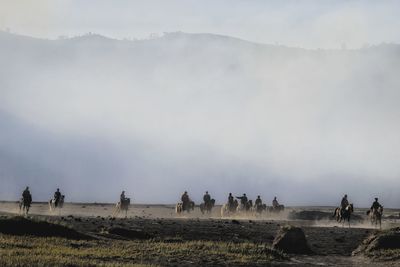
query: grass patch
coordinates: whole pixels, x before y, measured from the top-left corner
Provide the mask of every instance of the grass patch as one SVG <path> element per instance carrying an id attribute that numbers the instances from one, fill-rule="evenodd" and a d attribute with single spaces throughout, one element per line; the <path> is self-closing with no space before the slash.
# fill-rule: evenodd
<path id="1" fill-rule="evenodd" d="M 193 241 L 174 243 L 151 240 L 131 240 L 127 241 L 119 240 L 72 240 L 63 238 L 53 237 L 15 236 L 0 234 L 0 266 L 30 266 L 34 265 L 59 266 L 131 266 L 202 265 L 246 265 L 251 266 L 267 264 L 274 260 L 281 260 L 285 259 L 284 255 L 267 246 L 253 243 L 233 243 L 227 242 Z"/>

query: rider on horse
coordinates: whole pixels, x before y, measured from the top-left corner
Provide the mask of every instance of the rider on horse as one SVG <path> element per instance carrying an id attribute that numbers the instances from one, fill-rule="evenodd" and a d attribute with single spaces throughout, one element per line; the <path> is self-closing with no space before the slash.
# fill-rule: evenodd
<path id="1" fill-rule="evenodd" d="M 203 195 L 203 199 L 205 206 L 206 206 L 208 207 L 211 203 L 211 197 L 209 193 L 207 192 L 209 191 L 206 191 L 204 197 Z"/>
<path id="2" fill-rule="evenodd" d="M 349 206 L 349 202 L 347 198 L 347 194 L 345 194 L 341 201 L 341 205 L 340 210 L 341 214 L 343 214 L 343 211 Z"/>
<path id="3" fill-rule="evenodd" d="M 24 191 L 23 190 L 22 196 L 24 203 L 30 203 L 32 200 L 32 196 L 29 190 L 29 189 L 28 185 Z"/>
<path id="4" fill-rule="evenodd" d="M 122 191 L 121 195 L 120 196 L 120 201 L 121 205 L 124 205 L 128 200 L 128 199 L 125 195 L 125 191 Z"/>
<path id="5" fill-rule="evenodd" d="M 55 200 L 54 204 L 56 208 L 57 207 L 60 201 L 61 197 L 61 193 L 58 187 L 57 190 L 54 194 L 54 202 Z"/>
<path id="6" fill-rule="evenodd" d="M 258 195 L 256 200 L 255 203 L 256 208 L 257 207 L 262 206 L 262 201 L 260 197 L 260 195 Z"/>
<path id="7" fill-rule="evenodd" d="M 188 194 L 186 190 L 182 196 L 181 195 L 181 199 L 183 206 L 183 210 L 188 210 L 189 208 L 190 199 Z"/>
<path id="8" fill-rule="evenodd" d="M 377 210 L 383 206 L 378 202 L 378 198 L 375 198 L 375 200 L 372 205 L 371 207 L 371 211 L 375 209 L 376 210 Z"/>
<path id="9" fill-rule="evenodd" d="M 233 211 L 234 207 L 234 196 L 233 198 L 232 193 L 229 193 L 228 200 L 228 206 L 230 211 Z"/>
<path id="10" fill-rule="evenodd" d="M 272 207 L 275 209 L 279 207 L 279 204 L 277 200 L 277 197 L 275 196 L 272 202 Z"/>
<path id="11" fill-rule="evenodd" d="M 242 195 L 244 196 L 238 197 L 235 198 L 240 199 L 240 204 L 241 202 L 242 207 L 246 207 L 248 200 L 248 199 L 245 193 Z"/>

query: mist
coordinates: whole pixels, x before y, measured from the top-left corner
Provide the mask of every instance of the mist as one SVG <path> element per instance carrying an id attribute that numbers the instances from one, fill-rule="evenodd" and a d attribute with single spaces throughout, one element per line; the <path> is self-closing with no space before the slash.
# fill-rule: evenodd
<path id="1" fill-rule="evenodd" d="M 115 40 L 96 35 L 57 41 L 42 40 L 2 33 L 1 38 L 1 129 L 2 198 L 15 198 L 26 184 L 31 186 L 34 196 L 44 199 L 57 187 L 61 187 L 72 201 L 113 201 L 124 188 L 138 202 L 169 203 L 176 201 L 182 191 L 188 190 L 194 200 L 200 200 L 203 192 L 207 189 L 221 202 L 228 192 L 262 195 L 266 200 L 276 195 L 287 204 L 333 204 L 346 192 L 354 203 L 366 205 L 371 197 L 380 196 L 386 205 L 396 205 L 399 199 L 395 190 L 398 185 L 400 150 L 398 116 L 398 59 L 400 50 L 397 45 L 384 45 L 358 50 L 308 50 L 256 44 L 228 37 L 205 34 L 170 33 L 159 39 L 132 42 Z"/>
<path id="2" fill-rule="evenodd" d="M 58 186 L 66 195 L 66 201 L 116 202 L 122 189 L 136 203 L 176 203 L 185 189 L 197 204 L 207 189 L 219 204 L 225 202 L 229 192 L 239 195 L 246 193 L 254 200 L 258 194 L 269 204 L 275 195 L 284 205 L 338 205 L 343 194 L 347 194 L 356 207 L 368 206 L 376 196 L 385 207 L 398 207 L 400 199 L 398 191 L 400 185 L 399 92 L 400 47 L 393 38 L 399 20 L 388 22 L 377 15 L 371 20 L 380 21 L 373 27 L 362 18 L 356 28 L 347 28 L 348 33 L 331 31 L 330 39 L 321 33 L 331 28 L 320 22 L 334 18 L 332 23 L 340 29 L 338 22 L 346 13 L 348 18 L 358 1 L 352 1 L 349 9 L 339 5 L 317 7 L 326 12 L 302 25 L 294 34 L 265 29 L 268 37 L 248 25 L 266 25 L 264 20 L 244 19 L 250 24 L 231 32 L 228 24 L 196 17 L 196 23 L 184 17 L 184 26 L 173 23 L 170 12 L 159 20 L 168 22 L 166 29 L 156 23 L 130 22 L 125 25 L 159 25 L 153 29 L 143 27 L 142 32 L 159 31 L 159 36 L 137 40 L 123 40 L 123 18 L 115 21 L 113 35 L 80 34 L 91 30 L 105 34 L 113 32 L 107 27 L 102 27 L 101 16 L 89 15 L 89 26 L 76 17 L 60 25 L 55 15 L 61 7 L 51 4 L 31 7 L 42 19 L 33 16 L 30 21 L 4 16 L 0 18 L 0 28 L 11 26 L 11 32 L 0 31 L 0 200 L 17 200 L 25 186 L 30 186 L 34 201 L 48 200 Z M 274 20 L 287 10 L 302 17 L 307 15 L 302 11 L 294 12 L 291 0 L 284 5 L 272 5 L 269 19 Z M 375 6 L 367 4 L 356 19 L 367 16 Z M 376 8 L 378 14 L 384 14 L 395 2 Z M 286 45 L 265 44 L 280 36 Z M 288 19 L 281 29 L 289 29 L 295 20 Z M 5 1 L 4 7 L 10 11 L 17 7 Z M 217 32 L 222 34 L 180 32 L 181 28 L 193 32 Z M 376 25 L 387 25 L 380 33 Z M 217 14 L 235 12 L 230 8 Z M 242 11 L 250 14 L 253 6 Z M 70 5 L 68 10 L 76 10 L 76 5 Z M 13 28 L 24 34 L 13 34 Z M 54 38 L 64 34 L 72 37 Z M 227 35 L 243 37 L 253 42 Z M 301 33 L 310 33 L 309 39 Z M 161 34 L 165 29 L 174 31 Z M 176 2 L 168 8 L 174 10 Z M 294 47 L 300 45 L 309 49 Z"/>

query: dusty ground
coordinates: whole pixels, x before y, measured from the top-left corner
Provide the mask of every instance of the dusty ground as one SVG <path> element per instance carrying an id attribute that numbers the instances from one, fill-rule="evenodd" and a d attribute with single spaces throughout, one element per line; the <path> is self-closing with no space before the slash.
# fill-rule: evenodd
<path id="1" fill-rule="evenodd" d="M 270 246 L 277 232 L 281 226 L 289 224 L 299 226 L 303 229 L 314 255 L 286 255 L 283 260 L 278 256 L 271 258 L 265 257 L 261 259 L 254 257 L 252 253 L 242 255 L 240 259 L 230 262 L 229 265 L 252 265 L 256 264 L 278 266 L 399 266 L 400 262 L 390 261 L 373 261 L 361 256 L 354 257 L 350 254 L 358 247 L 360 243 L 372 233 L 379 230 L 372 228 L 369 222 L 361 222 L 366 210 L 356 210 L 355 215 L 360 220 L 352 223 L 351 228 L 345 227 L 331 220 L 330 215 L 333 209 L 329 207 L 312 207 L 290 208 L 280 215 L 265 214 L 259 217 L 250 216 L 244 216 L 232 218 L 221 218 L 218 205 L 211 215 L 202 215 L 197 208 L 193 213 L 180 216 L 176 216 L 173 205 L 132 205 L 126 220 L 122 214 L 115 219 L 110 216 L 113 212 L 115 205 L 107 204 L 66 204 L 61 211 L 50 213 L 46 203 L 35 203 L 30 212 L 30 218 L 61 224 L 104 241 L 109 242 L 116 246 L 127 240 L 136 240 L 129 245 L 140 245 L 142 241 L 144 246 L 151 240 L 157 243 L 161 250 L 169 251 L 170 247 L 163 247 L 165 243 L 180 243 L 187 247 L 208 246 L 214 246 L 219 243 L 229 247 L 229 253 L 233 252 L 231 246 L 241 246 L 245 244 L 251 251 L 260 246 Z M 175 262 L 166 261 L 167 257 L 157 261 L 143 260 L 138 262 L 134 259 L 120 263 L 125 264 L 138 263 L 162 265 L 174 265 L 201 264 L 197 261 L 190 261 L 190 255 L 181 254 L 182 260 Z M 1 202 L 0 207 L 0 214 L 2 218 L 11 218 L 18 212 L 17 203 Z M 384 228 L 399 226 L 398 210 L 386 210 L 383 224 Z M 202 262 L 202 264 L 222 265 L 227 261 L 211 257 L 209 261 Z M 9 241 L 9 235 L 1 235 L 1 241 L 5 243 L 20 242 L 17 240 Z M 204 261 L 211 254 L 202 255 Z"/>

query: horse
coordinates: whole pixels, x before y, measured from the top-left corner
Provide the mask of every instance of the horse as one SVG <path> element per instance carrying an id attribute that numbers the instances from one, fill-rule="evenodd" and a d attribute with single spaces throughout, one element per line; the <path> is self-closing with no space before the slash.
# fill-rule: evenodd
<path id="1" fill-rule="evenodd" d="M 221 211 L 221 217 L 225 217 L 230 216 L 236 213 L 237 209 L 239 205 L 238 201 L 236 200 L 234 200 L 232 204 L 227 203 L 223 205 L 222 204 Z"/>
<path id="2" fill-rule="evenodd" d="M 55 211 L 56 208 L 58 208 L 60 212 L 61 211 L 61 207 L 62 209 L 64 203 L 65 195 L 61 195 L 61 196 L 56 206 L 56 200 L 54 198 L 49 200 L 48 205 L 49 203 L 49 208 L 50 212 Z"/>
<path id="3" fill-rule="evenodd" d="M 252 210 L 253 206 L 252 200 L 248 200 L 246 203 L 238 205 L 236 211 L 239 213 L 244 212 L 246 213 Z"/>
<path id="4" fill-rule="evenodd" d="M 30 207 L 32 202 L 32 198 L 30 197 L 26 197 L 28 198 L 21 198 L 19 202 L 19 212 L 23 214 L 24 215 L 28 215 Z"/>
<path id="5" fill-rule="evenodd" d="M 368 214 L 370 216 L 371 224 L 376 226 L 374 227 L 377 228 L 379 222 L 379 227 L 381 230 L 381 223 L 383 211 L 383 207 L 381 206 L 377 208 L 378 209 L 374 208 L 372 209 L 367 211 L 367 216 Z"/>
<path id="6" fill-rule="evenodd" d="M 192 209 L 193 212 L 195 205 L 195 203 L 194 202 L 190 200 L 187 204 L 188 205 L 184 205 L 184 203 L 182 202 L 177 203 L 175 209 L 175 210 L 177 214 L 181 214 L 185 211 L 187 211 L 189 214 Z"/>
<path id="7" fill-rule="evenodd" d="M 122 202 L 120 201 L 116 204 L 114 212 L 112 217 L 114 217 L 120 213 L 121 211 L 125 211 L 125 218 L 127 218 L 127 214 L 130 204 L 130 198 L 125 198 Z"/>
<path id="8" fill-rule="evenodd" d="M 255 213 L 256 211 L 256 215 L 261 215 L 263 211 L 266 211 L 267 209 L 267 205 L 265 204 L 258 204 L 260 205 L 255 205 L 254 207 Z"/>
<path id="9" fill-rule="evenodd" d="M 351 215 L 354 211 L 353 206 L 353 204 L 349 204 L 343 209 L 342 209 L 339 207 L 335 209 L 334 214 L 334 218 L 335 216 L 338 223 L 343 222 L 343 228 L 345 223 L 346 219 L 348 222 L 349 228 L 350 226 L 350 221 Z"/>
<path id="10" fill-rule="evenodd" d="M 268 212 L 275 213 L 279 213 L 285 209 L 284 205 L 280 204 L 276 206 L 272 206 L 268 208 Z"/>
<path id="11" fill-rule="evenodd" d="M 207 212 L 209 214 L 211 213 L 213 206 L 214 208 L 215 203 L 215 199 L 211 199 L 210 202 L 206 203 L 205 202 L 200 204 L 200 206 L 199 206 L 202 213 L 203 214 L 205 214 Z"/>

